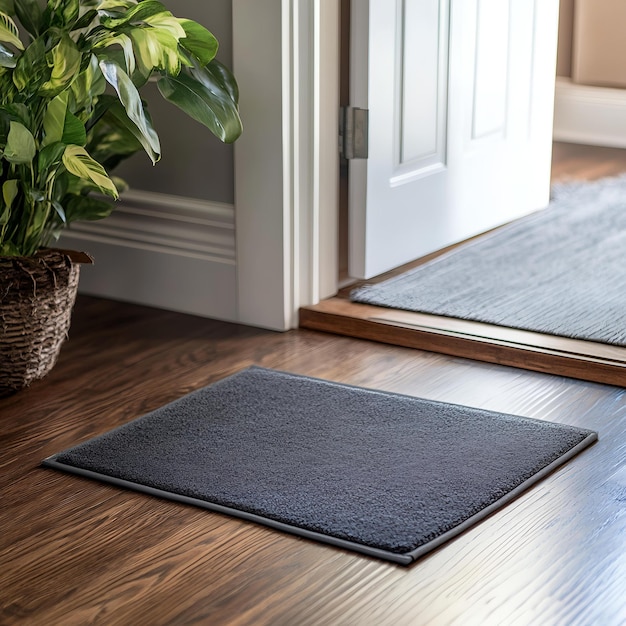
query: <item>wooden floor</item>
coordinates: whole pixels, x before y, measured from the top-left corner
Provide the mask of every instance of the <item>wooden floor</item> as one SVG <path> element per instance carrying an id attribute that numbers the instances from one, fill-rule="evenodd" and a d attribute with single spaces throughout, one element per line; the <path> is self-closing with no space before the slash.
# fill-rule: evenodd
<path id="1" fill-rule="evenodd" d="M 82 296 L 76 305 L 69 339 L 53 372 L 29 389 L 0 401 L 0 625 L 232 625 L 409 626 L 458 624 L 618 626 L 626 622 L 626 389 L 307 330 L 278 333 Z M 235 519 L 38 467 L 41 459 L 252 364 L 354 384 L 581 426 L 599 431 L 599 441 L 502 510 L 410 567 L 398 566 Z"/>
<path id="2" fill-rule="evenodd" d="M 431 260 L 446 250 L 442 250 L 427 256 L 378 277 L 352 284 L 340 291 L 338 295 L 313 306 L 304 307 L 300 313 L 300 326 L 307 328 L 374 340 L 479 360 L 563 375 L 596 382 L 626 386 L 626 348 L 613 347 L 587 341 L 575 341 L 541 334 L 516 331 L 497 326 L 391 309 L 354 303 L 349 300 L 349 291 L 359 284 L 380 282 Z M 555 143 L 553 153 L 552 183 L 559 183 L 575 180 L 590 180 L 626 173 L 626 151 L 612 148 L 601 148 L 562 143 Z"/>

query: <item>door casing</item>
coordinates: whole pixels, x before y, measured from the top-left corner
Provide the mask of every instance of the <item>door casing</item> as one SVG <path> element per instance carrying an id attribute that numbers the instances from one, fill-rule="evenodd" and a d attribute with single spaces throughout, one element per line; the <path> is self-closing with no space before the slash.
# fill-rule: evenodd
<path id="1" fill-rule="evenodd" d="M 233 65 L 240 87 L 240 103 L 245 132 L 235 145 L 235 223 L 239 322 L 282 331 L 297 326 L 299 308 L 336 294 L 338 277 L 338 234 L 339 159 L 338 146 L 340 1 L 336 0 L 233 0 Z"/>

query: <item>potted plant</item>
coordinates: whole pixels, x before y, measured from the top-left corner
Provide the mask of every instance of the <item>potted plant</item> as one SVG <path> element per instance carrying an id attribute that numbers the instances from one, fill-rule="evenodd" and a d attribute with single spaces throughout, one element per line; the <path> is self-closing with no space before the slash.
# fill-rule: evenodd
<path id="1" fill-rule="evenodd" d="M 156 81 L 160 94 L 225 142 L 233 142 L 241 132 L 236 81 L 228 69 L 214 59 L 219 43 L 207 29 L 192 20 L 175 17 L 162 3 L 153 0 L 0 0 L 0 396 L 16 390 L 45 375 L 56 362 L 58 351 L 65 336 L 75 296 L 80 262 L 87 256 L 51 248 L 61 231 L 76 220 L 93 220 L 107 217 L 125 184 L 110 173 L 120 161 L 143 149 L 154 164 L 160 159 L 160 141 L 140 92 L 149 80 Z"/>

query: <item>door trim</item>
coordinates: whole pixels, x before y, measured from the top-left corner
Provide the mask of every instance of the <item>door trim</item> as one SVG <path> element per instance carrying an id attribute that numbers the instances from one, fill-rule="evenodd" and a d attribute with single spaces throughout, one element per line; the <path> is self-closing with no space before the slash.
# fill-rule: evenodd
<path id="1" fill-rule="evenodd" d="M 338 276 L 338 248 L 337 237 L 339 173 L 338 135 L 339 85 L 339 0 L 233 0 L 233 65 L 240 89 L 240 108 L 244 126 L 243 136 L 235 143 L 235 209 L 237 253 L 238 322 L 279 330 L 297 327 L 299 307 L 316 303 L 336 292 Z"/>

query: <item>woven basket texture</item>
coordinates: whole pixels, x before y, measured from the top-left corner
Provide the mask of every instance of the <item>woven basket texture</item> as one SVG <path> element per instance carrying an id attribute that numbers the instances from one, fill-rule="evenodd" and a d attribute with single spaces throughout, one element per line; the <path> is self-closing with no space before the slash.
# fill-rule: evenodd
<path id="1" fill-rule="evenodd" d="M 8 395 L 24 388 L 34 381 L 43 378 L 56 363 L 61 346 L 67 336 L 78 284 L 80 265 L 73 263 L 67 255 L 60 251 L 44 250 L 31 257 L 0 257 L 0 396 Z"/>

